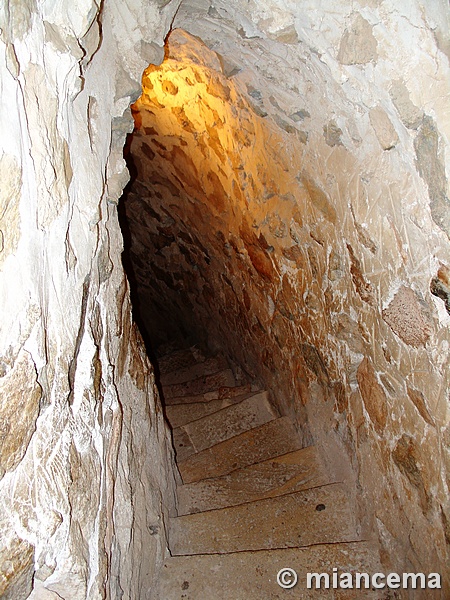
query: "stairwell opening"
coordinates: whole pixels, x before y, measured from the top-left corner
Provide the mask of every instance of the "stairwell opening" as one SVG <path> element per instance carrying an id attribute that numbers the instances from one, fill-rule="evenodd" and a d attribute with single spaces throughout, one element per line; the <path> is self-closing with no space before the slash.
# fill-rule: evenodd
<path id="1" fill-rule="evenodd" d="M 310 114 L 304 98 L 295 96 L 295 104 L 287 105 L 282 119 L 279 99 L 267 95 L 259 74 L 211 50 L 203 41 L 181 29 L 174 29 L 167 39 L 164 62 L 159 66 L 150 65 L 143 75 L 143 93 L 131 108 L 136 126 L 124 150 L 132 177 L 119 206 L 125 243 L 124 264 L 130 282 L 134 314 L 158 373 L 157 358 L 163 349 L 195 344 L 211 353 L 224 355 L 250 383 L 269 390 L 273 404 L 280 415 L 291 418 L 302 447 L 320 444 L 333 477 L 348 481 L 356 478 L 350 462 L 355 445 L 346 420 L 351 382 L 343 380 L 335 344 L 329 344 L 329 332 L 353 338 L 359 326 L 350 318 L 344 323 L 341 306 L 356 281 L 362 295 L 367 285 L 356 257 L 348 261 L 345 247 L 337 226 L 341 208 L 324 189 L 325 166 L 316 155 L 331 147 L 320 138 L 311 158 L 305 126 Z"/>
<path id="2" fill-rule="evenodd" d="M 168 543 L 172 555 L 232 554 L 236 552 L 312 545 L 320 541 L 355 541 L 368 526 L 351 485 L 345 492 L 341 485 L 354 479 L 344 447 L 330 430 L 323 437 L 310 429 L 307 406 L 314 406 L 316 423 L 329 430 L 340 388 L 328 371 L 327 358 L 315 344 L 325 335 L 327 311 L 322 287 L 327 280 L 325 234 L 331 234 L 337 218 L 335 208 L 311 176 L 304 172 L 302 161 L 306 133 L 294 118 L 291 125 L 265 112 L 262 93 L 242 69 L 232 65 L 197 38 L 177 28 L 168 37 L 163 64 L 149 67 L 143 74 L 143 93 L 132 107 L 135 128 L 125 150 L 132 178 L 119 207 L 126 246 L 124 262 L 131 285 L 135 317 L 159 368 L 158 377 L 183 486 L 177 486 L 178 510 L 168 525 Z M 269 526 L 251 541 L 236 526 L 231 540 L 226 522 L 222 532 L 213 534 L 216 510 L 225 518 L 249 510 L 249 519 Z M 184 381 L 173 367 L 181 357 L 173 349 L 195 345 L 202 350 L 181 355 L 192 376 L 198 367 L 202 378 Z M 328 532 L 328 521 L 333 519 L 333 506 L 340 506 L 345 496 L 345 531 Z M 296 508 L 278 523 L 278 504 L 289 506 L 293 502 Z"/>
<path id="3" fill-rule="evenodd" d="M 310 326 L 299 304 L 304 296 L 311 298 L 313 287 L 320 286 L 320 277 L 302 268 L 302 254 L 313 241 L 307 230 L 302 231 L 305 198 L 315 186 L 312 182 L 300 179 L 302 132 L 293 127 L 288 133 L 264 113 L 259 92 L 249 82 L 234 79 L 241 69 L 233 67 L 198 39 L 178 28 L 168 37 L 165 60 L 160 66 L 150 66 L 143 75 L 143 94 L 132 107 L 135 129 L 124 150 L 132 178 L 119 207 L 125 243 L 124 264 L 131 284 L 134 312 L 151 354 L 169 343 L 181 346 L 194 343 L 213 352 L 221 352 L 243 368 L 250 378 L 267 381 L 282 414 L 289 412 L 296 415 L 300 433 L 308 444 L 309 435 L 301 399 L 303 378 L 295 354 L 286 362 L 286 348 L 297 343 L 295 338 Z M 322 372 L 322 383 L 326 383 L 325 364 L 313 347 L 305 350 L 314 369 Z M 302 250 L 302 235 L 308 239 Z"/>
<path id="4" fill-rule="evenodd" d="M 421 452 L 439 456 L 439 445 L 425 397 L 433 391 L 441 406 L 446 402 L 425 346 L 439 336 L 438 320 L 426 277 L 417 280 L 414 265 L 424 265 L 438 246 L 441 234 L 430 221 L 427 195 L 417 193 L 421 184 L 414 157 L 399 149 L 407 127 L 395 96 L 372 108 L 349 100 L 353 92 L 329 75 L 333 68 L 309 47 L 302 56 L 287 43 L 272 38 L 254 41 L 249 32 L 228 32 L 238 51 L 225 39 L 215 43 L 209 31 L 208 43 L 181 29 L 174 29 L 168 36 L 163 64 L 145 70 L 142 95 L 132 108 L 136 127 L 125 150 L 132 178 L 119 207 L 126 246 L 124 261 L 132 289 L 135 316 L 152 352 L 175 340 L 179 345 L 196 344 L 234 360 L 250 378 L 264 382 L 280 415 L 291 419 L 301 447 L 318 446 L 332 480 L 346 482 L 360 532 L 377 535 L 381 545 L 404 549 L 386 552 L 404 566 L 410 542 L 404 510 L 425 531 L 435 531 L 428 516 L 433 474 L 418 476 Z M 338 70 L 358 76 L 360 67 L 346 61 L 345 52 Z M 401 534 L 386 542 L 384 535 L 402 522 Z M 193 33 L 213 22 L 208 20 L 190 28 Z M 428 444 L 425 451 L 416 440 L 418 433 Z M 445 554 L 442 534 L 436 553 Z M 420 243 L 401 245 L 404 239 L 421 239 Z M 419 221 L 429 226 L 418 234 L 416 225 Z M 417 215 L 405 220 L 413 205 Z"/>

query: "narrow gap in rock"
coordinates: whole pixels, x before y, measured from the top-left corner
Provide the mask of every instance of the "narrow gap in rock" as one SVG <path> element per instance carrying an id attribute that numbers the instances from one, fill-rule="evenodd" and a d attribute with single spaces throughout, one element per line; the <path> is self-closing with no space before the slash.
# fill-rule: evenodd
<path id="1" fill-rule="evenodd" d="M 257 359 L 242 361 L 242 328 L 249 328 L 250 291 L 245 278 L 265 279 L 272 274 L 268 245 L 252 231 L 251 213 L 247 215 L 253 191 L 243 192 L 252 183 L 253 175 L 244 167 L 242 149 L 250 155 L 255 145 L 255 113 L 224 74 L 218 57 L 199 41 L 180 29 L 171 35 L 162 66 L 150 66 L 143 75 L 143 94 L 132 107 L 136 130 L 129 135 L 124 152 L 131 178 L 119 204 L 119 215 L 124 241 L 123 262 L 130 285 L 134 319 L 138 325 L 152 361 L 158 371 L 158 357 L 171 350 L 196 346 L 204 355 L 226 355 L 231 362 L 238 381 L 247 373 L 246 378 L 254 383 L 258 376 Z M 240 348 L 241 356 L 235 354 L 234 347 Z"/>
<path id="2" fill-rule="evenodd" d="M 320 302 L 326 235 L 333 236 L 337 210 L 317 182 L 301 173 L 301 136 L 267 115 L 257 80 L 242 82 L 224 67 L 224 61 L 197 38 L 177 28 L 169 36 L 164 63 L 145 69 L 142 95 L 132 107 L 136 127 L 124 150 L 132 177 L 119 207 L 125 243 L 124 263 L 131 286 L 134 315 L 159 370 L 158 377 L 167 422 L 171 425 L 177 470 L 177 507 L 168 524 L 168 545 L 172 557 L 187 555 L 186 564 L 168 559 L 161 582 L 161 597 L 170 597 L 169 588 L 180 589 L 178 567 L 188 574 L 181 584 L 195 580 L 203 570 L 201 562 L 208 554 L 232 557 L 238 551 L 250 565 L 254 551 L 298 548 L 326 544 L 331 560 L 339 543 L 365 539 L 349 481 L 349 466 L 328 435 L 315 435 L 309 429 L 306 404 L 311 394 L 317 418 L 327 425 L 339 387 L 329 373 L 328 359 L 314 344 L 324 328 L 321 318 L 311 324 L 306 308 L 326 318 L 326 309 Z M 377 550 L 369 544 L 363 549 L 378 566 Z M 309 209 L 313 229 L 303 222 Z M 199 563 L 188 563 L 196 555 Z"/>

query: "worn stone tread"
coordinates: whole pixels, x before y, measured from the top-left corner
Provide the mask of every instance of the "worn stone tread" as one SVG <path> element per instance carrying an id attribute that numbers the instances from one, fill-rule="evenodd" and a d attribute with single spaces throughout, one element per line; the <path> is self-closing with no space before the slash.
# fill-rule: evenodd
<path id="1" fill-rule="evenodd" d="M 197 402 L 177 404 L 170 404 L 165 407 L 166 415 L 170 425 L 174 429 L 210 414 L 218 411 L 228 406 L 238 403 L 254 394 L 256 392 L 248 392 L 237 396 L 227 398 L 210 400 L 209 402 Z"/>
<path id="2" fill-rule="evenodd" d="M 162 569 L 154 600 L 296 600 L 300 598 L 308 600 L 330 599 L 339 600 L 354 600 L 358 599 L 380 600 L 380 590 L 358 589 L 307 589 L 306 582 L 307 573 L 329 573 L 331 578 L 333 566 L 337 568 L 339 573 L 348 572 L 359 572 L 371 574 L 384 571 L 380 564 L 378 549 L 374 542 L 358 542 L 318 545 L 306 548 L 279 549 L 254 552 L 242 552 L 230 554 L 168 557 Z M 297 585 L 291 589 L 281 589 L 276 580 L 278 571 L 287 567 L 294 568 L 298 576 Z"/>
<path id="3" fill-rule="evenodd" d="M 190 483 L 204 479 L 228 474 L 237 469 L 297 450 L 301 449 L 301 441 L 293 423 L 288 417 L 281 417 L 256 428 L 241 434 L 191 456 L 185 460 L 177 462 L 183 483 Z"/>
<path id="4" fill-rule="evenodd" d="M 199 452 L 242 433 L 264 424 L 274 419 L 278 416 L 269 401 L 268 393 L 264 391 L 253 395 L 239 403 L 228 406 L 216 412 L 182 426 L 173 431 L 173 436 L 175 447 L 180 436 L 184 439 L 186 433 L 195 452 Z"/>
<path id="5" fill-rule="evenodd" d="M 193 345 L 192 347 L 176 350 L 158 357 L 157 361 L 159 370 L 161 375 L 187 368 L 194 366 L 195 364 L 204 362 L 206 358 L 200 349 Z"/>
<path id="6" fill-rule="evenodd" d="M 178 405 L 182 404 L 201 403 L 199 402 L 207 403 L 213 400 L 219 400 L 233 398 L 247 393 L 259 391 L 260 387 L 249 383 L 232 387 L 226 386 L 221 386 L 211 391 L 199 394 L 188 395 L 169 397 L 164 398 L 166 406 Z"/>
<path id="7" fill-rule="evenodd" d="M 187 459 L 192 455 L 195 454 L 195 449 L 187 433 L 183 429 L 179 428 L 176 430 L 172 431 L 172 439 L 173 445 L 175 452 L 175 457 L 177 462 L 183 461 Z"/>
<path id="8" fill-rule="evenodd" d="M 306 546 L 323 543 L 357 541 L 358 535 L 354 513 L 351 508 L 344 485 L 338 483 L 328 485 L 231 507 L 171 518 L 169 526 L 169 546 L 173 555 L 205 554 Z"/>
<path id="9" fill-rule="evenodd" d="M 183 396 L 188 396 L 204 394 L 218 389 L 221 387 L 234 387 L 236 383 L 235 380 L 234 375 L 231 369 L 224 369 L 224 370 L 183 383 L 179 383 L 165 386 L 163 389 L 163 394 L 165 399 Z"/>
<path id="10" fill-rule="evenodd" d="M 234 471 L 228 475 L 199 481 L 194 483 L 178 486 L 177 490 L 178 506 L 178 515 L 191 514 L 208 510 L 232 506 L 327 484 L 332 482 L 326 473 L 318 454 L 316 447 L 311 446 L 306 448 Z"/>
<path id="11" fill-rule="evenodd" d="M 162 373 L 160 377 L 160 382 L 163 387 L 187 382 L 198 378 L 216 373 L 227 369 L 229 365 L 224 357 L 220 356 L 207 358 L 203 361 L 196 364 L 165 373 Z"/>

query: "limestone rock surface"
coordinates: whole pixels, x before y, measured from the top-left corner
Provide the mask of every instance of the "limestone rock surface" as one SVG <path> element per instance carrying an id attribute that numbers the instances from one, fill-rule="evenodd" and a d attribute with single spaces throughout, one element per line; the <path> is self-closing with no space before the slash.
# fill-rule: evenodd
<path id="1" fill-rule="evenodd" d="M 128 178 L 123 159 L 124 138 L 133 126 L 128 105 L 139 95 L 141 73 L 162 46 L 176 3 L 138 2 L 122 4 L 113 0 L 51 3 L 12 0 L 0 6 L 0 180 L 0 302 L 2 317 L 0 342 L 0 597 L 13 600 L 63 598 L 67 600 L 148 598 L 165 549 L 164 517 L 171 504 L 173 484 L 169 435 L 162 417 L 152 369 L 132 320 L 129 291 L 121 262 L 122 241 L 116 203 Z M 146 563 L 145 569 L 136 574 L 136 560 Z"/>

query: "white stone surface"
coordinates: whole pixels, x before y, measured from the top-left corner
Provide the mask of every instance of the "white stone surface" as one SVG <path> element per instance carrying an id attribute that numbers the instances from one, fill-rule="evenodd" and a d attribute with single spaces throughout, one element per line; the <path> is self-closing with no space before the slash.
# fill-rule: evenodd
<path id="1" fill-rule="evenodd" d="M 106 0 L 100 9 L 96 1 L 65 2 L 16 0 L 0 6 L 0 169 L 2 182 L 0 194 L 0 304 L 3 316 L 0 337 L 0 371 L 2 390 L 0 428 L 6 438 L 0 476 L 0 597 L 19 600 L 30 596 L 33 575 L 36 588 L 29 598 L 95 599 L 100 598 L 150 598 L 155 571 L 165 551 L 164 517 L 172 501 L 171 450 L 150 365 L 132 320 L 128 289 L 121 262 L 122 240 L 115 206 L 128 177 L 122 157 L 125 135 L 133 126 L 128 109 L 131 97 L 139 94 L 141 72 L 148 63 L 153 41 L 161 46 L 177 3 L 171 2 L 161 10 L 156 2 L 122 3 Z M 14 410 L 24 412 L 14 422 Z M 144 58 L 140 46 L 149 44 Z M 146 566 L 136 572 L 137 562 Z M 118 84 L 127 79 L 128 88 Z"/>

